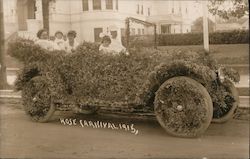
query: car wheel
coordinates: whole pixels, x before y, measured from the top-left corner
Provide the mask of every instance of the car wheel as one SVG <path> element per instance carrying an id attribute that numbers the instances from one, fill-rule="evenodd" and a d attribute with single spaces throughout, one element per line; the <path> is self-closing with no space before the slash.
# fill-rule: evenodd
<path id="1" fill-rule="evenodd" d="M 179 77 L 175 77 L 168 80 L 162 84 L 156 93 L 154 104 L 154 106 L 156 117 L 161 126 L 165 129 L 168 134 L 179 137 L 195 137 L 199 136 L 204 133 L 210 124 L 213 114 L 213 107 L 211 98 L 207 91 L 205 87 L 198 82 L 188 77 L 180 76 Z"/>
<path id="2" fill-rule="evenodd" d="M 45 122 L 49 121 L 49 120 L 55 111 L 55 106 L 52 101 L 48 83 L 45 77 L 40 76 L 36 76 L 26 83 L 26 85 L 22 91 L 22 96 L 24 109 L 26 113 L 33 121 L 40 122 Z"/>
<path id="3" fill-rule="evenodd" d="M 239 104 L 239 97 L 238 92 L 236 88 L 233 83 L 229 80 L 225 80 L 222 84 L 224 87 L 227 93 L 228 94 L 224 97 L 224 101 L 226 105 L 225 107 L 214 107 L 213 113 L 213 117 L 212 122 L 217 123 L 222 123 L 226 122 L 232 118 L 233 118 L 234 113 L 235 113 L 237 108 Z"/>

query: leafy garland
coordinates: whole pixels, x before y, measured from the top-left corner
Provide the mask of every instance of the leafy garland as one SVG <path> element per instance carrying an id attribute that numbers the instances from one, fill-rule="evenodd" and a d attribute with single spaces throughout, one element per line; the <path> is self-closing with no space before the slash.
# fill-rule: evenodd
<path id="1" fill-rule="evenodd" d="M 14 42 L 10 43 L 9 54 L 23 62 L 25 66 L 19 75 L 17 80 L 16 85 L 19 90 L 25 89 L 27 81 L 38 75 L 46 77 L 46 80 L 50 83 L 51 95 L 55 100 L 69 101 L 73 103 L 86 103 L 107 101 L 111 104 L 119 102 L 131 103 L 134 100 L 137 104 L 144 105 L 148 105 L 152 104 L 152 100 L 155 92 L 163 82 L 172 77 L 185 75 L 197 80 L 205 86 L 209 92 L 214 102 L 218 105 L 225 105 L 224 96 L 224 90 L 216 89 L 221 85 L 218 82 L 215 89 L 212 84 L 216 79 L 216 71 L 218 68 L 216 61 L 203 52 L 184 52 L 180 51 L 174 52 L 162 52 L 158 50 L 147 48 L 143 48 L 139 50 L 135 49 L 130 50 L 130 56 L 123 55 L 111 56 L 100 54 L 98 51 L 98 44 L 85 42 L 81 44 L 73 54 L 68 55 L 63 51 L 49 51 L 42 49 L 31 41 L 22 39 L 19 39 Z M 235 81 L 239 81 L 238 73 L 232 70 L 227 70 L 227 76 Z"/>

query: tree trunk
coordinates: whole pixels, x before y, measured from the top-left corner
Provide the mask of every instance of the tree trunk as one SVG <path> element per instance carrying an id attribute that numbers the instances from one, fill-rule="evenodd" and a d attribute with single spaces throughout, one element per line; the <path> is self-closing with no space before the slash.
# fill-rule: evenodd
<path id="1" fill-rule="evenodd" d="M 49 1 L 51 0 L 42 0 L 42 6 L 43 20 L 43 28 L 47 30 L 49 34 Z"/>
<path id="2" fill-rule="evenodd" d="M 0 71 L 0 89 L 4 89 L 8 88 L 7 79 L 6 67 L 5 58 L 5 47 L 4 30 L 4 22 L 3 5 L 3 0 L 0 0 L 0 66 L 1 64 Z"/>

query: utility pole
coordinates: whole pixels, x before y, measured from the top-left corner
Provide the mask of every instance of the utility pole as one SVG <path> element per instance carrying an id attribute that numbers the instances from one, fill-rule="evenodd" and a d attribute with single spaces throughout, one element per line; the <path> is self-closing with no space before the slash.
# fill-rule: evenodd
<path id="1" fill-rule="evenodd" d="M 0 89 L 6 89 L 8 87 L 7 80 L 6 66 L 5 59 L 5 42 L 4 33 L 5 35 L 4 30 L 4 19 L 3 4 L 3 0 L 0 0 Z"/>
<path id="2" fill-rule="evenodd" d="M 202 4 L 203 8 L 202 6 L 203 12 L 203 36 L 204 50 L 207 52 L 209 52 L 209 38 L 208 23 L 208 9 L 207 4 L 208 6 L 208 2 L 209 1 L 205 0 L 201 2 L 203 3 Z"/>

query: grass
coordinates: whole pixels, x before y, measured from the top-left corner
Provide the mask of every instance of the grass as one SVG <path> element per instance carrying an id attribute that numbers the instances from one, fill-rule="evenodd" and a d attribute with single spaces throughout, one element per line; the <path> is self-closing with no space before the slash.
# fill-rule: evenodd
<path id="1" fill-rule="evenodd" d="M 218 62 L 218 63 L 222 64 L 245 65 L 249 65 L 249 44 L 226 44 L 224 45 L 210 45 L 210 52 L 213 57 L 215 57 Z M 165 50 L 171 51 L 178 50 L 187 51 L 189 50 L 194 51 L 198 51 L 203 50 L 203 46 L 201 45 L 189 45 L 187 46 L 159 46 L 158 48 L 163 51 L 167 51 Z"/>

